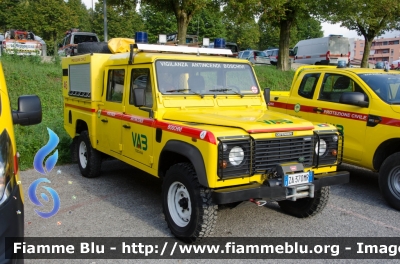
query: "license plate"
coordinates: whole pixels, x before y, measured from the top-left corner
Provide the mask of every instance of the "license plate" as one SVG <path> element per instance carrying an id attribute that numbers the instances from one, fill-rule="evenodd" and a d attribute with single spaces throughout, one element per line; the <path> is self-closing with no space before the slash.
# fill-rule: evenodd
<path id="1" fill-rule="evenodd" d="M 302 184 L 312 183 L 313 181 L 313 172 L 311 171 L 308 172 L 292 174 L 285 175 L 283 178 L 283 184 L 285 187 L 290 186 Z"/>

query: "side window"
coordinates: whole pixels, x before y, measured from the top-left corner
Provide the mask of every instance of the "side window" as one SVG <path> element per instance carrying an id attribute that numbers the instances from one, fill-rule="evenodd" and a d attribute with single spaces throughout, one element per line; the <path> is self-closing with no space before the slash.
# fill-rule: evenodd
<path id="1" fill-rule="evenodd" d="M 146 102 L 145 106 L 148 107 L 152 107 L 153 105 L 153 97 L 151 81 L 150 74 L 150 70 L 147 68 L 143 68 L 141 69 L 133 69 L 131 75 L 131 86 L 130 91 L 129 104 L 133 105 L 134 103 L 134 96 L 133 89 L 138 88 L 142 88 L 146 89 Z"/>
<path id="2" fill-rule="evenodd" d="M 305 98 L 312 99 L 320 74 L 318 73 L 314 73 L 310 74 L 305 74 L 300 85 L 298 92 L 299 95 Z"/>
<path id="3" fill-rule="evenodd" d="M 108 70 L 108 80 L 107 89 L 106 100 L 112 102 L 116 102 L 121 103 L 123 98 L 124 86 L 125 70 L 119 69 Z"/>
<path id="4" fill-rule="evenodd" d="M 242 56 L 242 58 L 247 59 L 250 55 L 250 51 L 245 51 Z"/>
<path id="5" fill-rule="evenodd" d="M 62 46 L 67 46 L 65 45 L 69 44 L 70 36 L 68 36 L 64 38 L 62 44 Z"/>
<path id="6" fill-rule="evenodd" d="M 326 74 L 322 85 L 319 97 L 319 100 L 321 100 L 333 102 L 339 102 L 340 96 L 341 96 L 343 92 L 351 92 L 355 91 L 356 88 L 359 89 L 361 88 L 350 78 L 349 77 L 335 74 Z"/>

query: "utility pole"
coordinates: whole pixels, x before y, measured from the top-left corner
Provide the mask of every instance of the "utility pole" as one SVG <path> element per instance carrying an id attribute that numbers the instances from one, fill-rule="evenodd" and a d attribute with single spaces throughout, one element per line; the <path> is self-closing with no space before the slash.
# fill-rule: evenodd
<path id="1" fill-rule="evenodd" d="M 106 0 L 104 0 L 103 8 L 104 18 L 104 41 L 107 42 L 108 40 L 107 24 L 107 17 L 106 4 Z"/>

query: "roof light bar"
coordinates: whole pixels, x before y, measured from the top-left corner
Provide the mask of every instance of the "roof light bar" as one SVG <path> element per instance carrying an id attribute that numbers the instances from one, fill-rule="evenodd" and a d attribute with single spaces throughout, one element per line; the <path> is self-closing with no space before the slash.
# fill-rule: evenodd
<path id="1" fill-rule="evenodd" d="M 140 51 L 163 51 L 170 52 L 183 53 L 202 54 L 206 54 L 227 55 L 232 55 L 232 51 L 229 49 L 220 49 L 206 48 L 202 48 L 183 46 L 158 45 L 152 44 L 141 44 L 137 43 L 134 48 L 137 48 L 139 52 Z"/>

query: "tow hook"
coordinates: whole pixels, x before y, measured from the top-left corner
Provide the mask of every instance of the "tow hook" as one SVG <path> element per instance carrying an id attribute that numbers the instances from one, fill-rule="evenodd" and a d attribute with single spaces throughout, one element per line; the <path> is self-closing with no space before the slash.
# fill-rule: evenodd
<path id="1" fill-rule="evenodd" d="M 258 206 L 263 206 L 268 203 L 266 202 L 268 201 L 263 200 L 250 199 L 249 201 L 256 204 Z"/>

